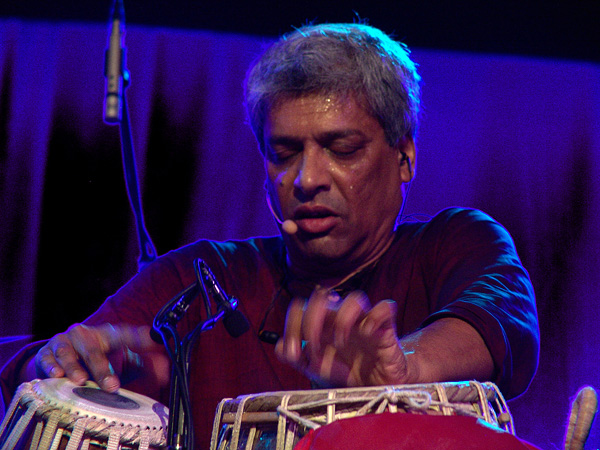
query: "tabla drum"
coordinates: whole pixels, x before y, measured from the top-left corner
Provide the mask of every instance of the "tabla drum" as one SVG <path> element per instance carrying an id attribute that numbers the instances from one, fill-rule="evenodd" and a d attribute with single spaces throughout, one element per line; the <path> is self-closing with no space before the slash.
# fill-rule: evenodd
<path id="1" fill-rule="evenodd" d="M 168 421 L 168 408 L 149 398 L 121 388 L 118 393 L 111 394 L 100 390 L 96 384 L 88 381 L 84 386 L 77 386 L 64 377 L 55 379 L 35 380 L 21 385 L 11 403 L 2 422 L 0 434 L 0 450 L 24 449 L 31 450 L 84 450 L 90 448 L 114 450 L 134 449 L 139 450 L 166 448 L 166 432 Z"/>
<path id="2" fill-rule="evenodd" d="M 312 430 L 341 419 L 386 412 L 428 415 L 448 415 L 471 416 L 484 421 L 491 426 L 514 435 L 514 427 L 511 415 L 502 394 L 494 384 L 469 381 L 414 385 L 403 385 L 302 391 L 274 392 L 241 396 L 235 399 L 224 399 L 219 403 L 216 412 L 210 446 L 210 450 L 291 450 L 302 437 Z"/>

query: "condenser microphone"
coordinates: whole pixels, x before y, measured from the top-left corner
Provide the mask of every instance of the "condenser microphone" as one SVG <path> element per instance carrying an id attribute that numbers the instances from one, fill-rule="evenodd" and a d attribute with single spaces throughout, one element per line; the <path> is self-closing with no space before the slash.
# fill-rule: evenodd
<path id="1" fill-rule="evenodd" d="M 106 85 L 104 109 L 104 119 L 106 123 L 112 124 L 121 122 L 122 116 L 122 100 L 124 85 L 124 80 L 127 76 L 125 69 L 123 41 L 125 31 L 124 28 L 124 11 L 123 0 L 115 0 L 110 19 L 110 31 L 108 41 L 108 45 L 105 55 L 105 69 Z"/>
<path id="2" fill-rule="evenodd" d="M 237 338 L 249 330 L 249 322 L 242 312 L 238 308 L 239 302 L 236 298 L 228 296 L 221 287 L 210 269 L 203 260 L 197 260 L 199 270 L 203 281 L 208 291 L 213 297 L 218 304 L 218 308 L 224 311 L 223 323 L 227 331 L 232 337 Z"/>
<path id="3" fill-rule="evenodd" d="M 269 196 L 267 192 L 266 198 L 269 209 L 276 221 L 280 224 L 282 229 L 286 234 L 291 235 L 295 234 L 298 230 L 298 225 L 293 220 L 289 219 L 282 221 L 274 210 L 271 203 Z"/>

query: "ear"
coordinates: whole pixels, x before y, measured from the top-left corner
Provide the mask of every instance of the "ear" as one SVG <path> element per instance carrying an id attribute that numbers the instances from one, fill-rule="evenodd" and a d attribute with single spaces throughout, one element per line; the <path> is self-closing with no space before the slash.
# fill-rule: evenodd
<path id="1" fill-rule="evenodd" d="M 416 168 L 416 147 L 413 138 L 405 137 L 399 141 L 397 145 L 398 155 L 398 161 L 401 173 L 402 182 L 406 183 L 412 180 L 415 174 Z"/>

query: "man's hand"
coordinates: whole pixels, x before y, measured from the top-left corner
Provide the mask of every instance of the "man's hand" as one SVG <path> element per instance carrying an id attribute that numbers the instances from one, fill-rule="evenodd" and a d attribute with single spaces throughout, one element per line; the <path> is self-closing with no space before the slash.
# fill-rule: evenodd
<path id="1" fill-rule="evenodd" d="M 65 332 L 55 336 L 43 347 L 39 351 L 27 368 L 26 378 L 67 377 L 73 382 L 80 385 L 90 378 L 97 382 L 102 389 L 111 392 L 116 391 L 123 380 L 128 381 L 142 376 L 148 377 L 158 385 L 168 384 L 169 374 L 169 363 L 164 349 L 150 338 L 149 327 L 115 326 L 107 324 L 99 327 L 90 327 L 83 325 L 74 325 Z"/>
<path id="2" fill-rule="evenodd" d="M 288 309 L 284 337 L 277 342 L 276 351 L 279 358 L 295 367 L 309 377 L 332 386 L 355 386 L 397 384 L 407 384 L 415 375 L 409 372 L 408 362 L 397 335 L 396 326 L 396 303 L 392 301 L 381 301 L 373 307 L 364 293 L 356 291 L 341 299 L 326 289 L 316 289 L 308 301 L 294 298 Z"/>

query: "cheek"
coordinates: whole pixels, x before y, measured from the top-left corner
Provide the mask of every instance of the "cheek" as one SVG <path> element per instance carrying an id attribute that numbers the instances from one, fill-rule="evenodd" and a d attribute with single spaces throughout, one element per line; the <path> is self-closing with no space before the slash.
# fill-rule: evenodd
<path id="1" fill-rule="evenodd" d="M 284 183 L 285 171 L 276 170 L 271 166 L 267 164 L 266 167 L 267 180 L 267 184 L 272 188 L 277 188 Z"/>
<path id="2" fill-rule="evenodd" d="M 378 170 L 371 168 L 358 167 L 353 169 L 337 172 L 336 177 L 339 186 L 343 188 L 348 199 L 355 199 L 358 201 L 362 201 L 370 198 L 379 191 L 381 184 L 380 174 Z"/>
<path id="3" fill-rule="evenodd" d="M 267 179 L 266 181 L 267 189 L 270 194 L 272 201 L 280 205 L 285 202 L 285 199 L 289 197 L 289 193 L 293 187 L 293 179 L 289 175 L 289 171 L 275 170 L 272 168 L 267 168 Z"/>
<path id="4" fill-rule="evenodd" d="M 348 200 L 354 203 L 363 211 L 368 211 L 372 209 L 379 211 L 387 210 L 389 208 L 395 208 L 396 204 L 400 203 L 402 198 L 401 181 L 394 169 L 393 162 L 378 165 L 366 171 L 356 171 L 352 173 L 348 173 L 345 178 L 346 194 Z"/>
<path id="5" fill-rule="evenodd" d="M 288 180 L 288 177 L 286 177 L 286 174 L 287 173 L 283 172 L 278 174 L 272 178 L 272 185 L 274 189 L 274 191 L 280 194 L 286 190 L 289 185 L 290 187 L 293 183 Z"/>

